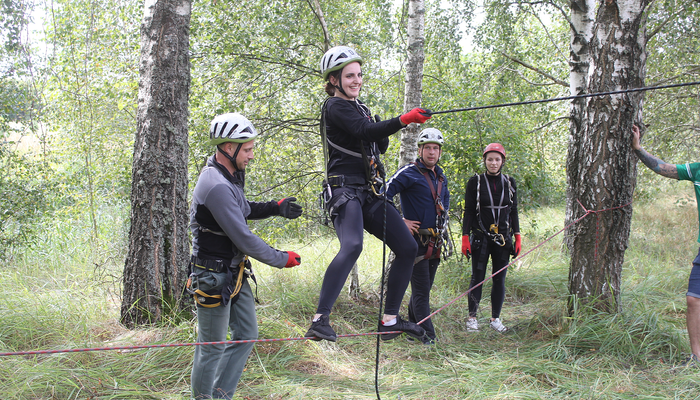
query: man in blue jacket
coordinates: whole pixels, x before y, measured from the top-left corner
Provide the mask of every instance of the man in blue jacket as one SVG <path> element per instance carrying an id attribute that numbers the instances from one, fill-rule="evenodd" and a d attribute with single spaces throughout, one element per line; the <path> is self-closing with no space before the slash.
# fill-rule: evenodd
<path id="1" fill-rule="evenodd" d="M 252 273 L 248 256 L 276 268 L 289 268 L 300 264 L 301 257 L 293 251 L 281 251 L 271 247 L 249 229 L 246 219 L 260 219 L 278 215 L 288 218 L 297 218 L 303 211 L 292 196 L 275 202 L 249 202 L 244 195 L 245 169 L 254 156 L 254 142 L 257 132 L 249 120 L 237 112 L 215 116 L 210 125 L 210 143 L 217 148 L 202 170 L 194 190 L 190 213 L 190 227 L 193 235 L 191 269 L 188 288 L 197 304 L 198 342 L 224 342 L 230 328 L 232 341 L 258 339 L 258 333 L 254 297 L 247 279 Z M 196 345 L 191 378 L 192 394 L 195 399 L 231 399 L 254 343 Z"/>
<path id="2" fill-rule="evenodd" d="M 412 233 L 419 247 L 411 279 L 412 294 L 408 306 L 408 314 L 410 322 L 419 322 L 430 314 L 430 293 L 439 263 L 441 250 L 447 227 L 447 212 L 449 208 L 449 193 L 446 176 L 438 164 L 444 142 L 442 133 L 434 128 L 427 128 L 420 133 L 418 140 L 418 160 L 401 168 L 388 180 L 386 194 L 388 199 L 392 199 L 396 194 L 400 194 L 401 208 L 406 225 Z M 427 331 L 422 343 L 429 344 L 434 343 L 436 336 L 433 322 L 429 319 L 419 325 Z"/>

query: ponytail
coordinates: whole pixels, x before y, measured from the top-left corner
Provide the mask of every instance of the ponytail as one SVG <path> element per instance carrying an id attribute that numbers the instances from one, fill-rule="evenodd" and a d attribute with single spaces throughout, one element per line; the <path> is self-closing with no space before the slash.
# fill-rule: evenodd
<path id="1" fill-rule="evenodd" d="M 330 82 L 331 81 L 327 81 L 326 84 L 325 88 L 324 88 L 326 92 L 330 97 L 334 97 L 336 89 Z"/>
<path id="2" fill-rule="evenodd" d="M 333 71 L 329 73 L 328 79 L 326 83 L 325 90 L 327 94 L 331 97 L 335 96 L 335 93 L 337 89 L 330 81 L 330 76 L 335 77 L 336 81 L 340 81 L 340 76 L 342 72 L 343 68 L 339 70 Z"/>

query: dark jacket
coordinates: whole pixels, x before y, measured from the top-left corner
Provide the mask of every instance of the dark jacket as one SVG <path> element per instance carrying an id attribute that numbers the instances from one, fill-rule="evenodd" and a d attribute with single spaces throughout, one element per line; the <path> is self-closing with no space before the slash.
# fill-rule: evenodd
<path id="1" fill-rule="evenodd" d="M 363 145 L 367 156 L 371 155 L 373 151 L 383 154 L 388 147 L 389 143 L 388 137 L 401 129 L 402 125 L 398 117 L 379 122 L 373 120 L 370 111 L 360 100 L 350 101 L 335 97 L 330 97 L 325 104 L 325 118 L 327 139 L 334 144 L 357 154 L 361 154 Z M 350 175 L 366 177 L 366 167 L 363 159 L 346 153 L 328 144 L 329 153 L 327 171 L 329 176 L 338 175 Z"/>
<path id="2" fill-rule="evenodd" d="M 386 194 L 388 199 L 392 199 L 396 194 L 400 194 L 402 212 L 405 219 L 419 221 L 421 229 L 436 228 L 437 213 L 431 189 L 428 185 L 423 172 L 428 171 L 433 187 L 437 191 L 439 178 L 443 179 L 440 197 L 446 213 L 449 208 L 450 195 L 447 186 L 447 179 L 440 166 L 435 166 L 435 172 L 427 169 L 419 159 L 414 163 L 408 164 L 402 167 L 388 180 Z"/>
<path id="3" fill-rule="evenodd" d="M 510 186 L 506 181 L 506 175 L 501 174 L 494 176 L 486 174 L 479 174 L 470 178 L 467 184 L 465 196 L 465 206 L 463 218 L 463 235 L 468 235 L 472 232 L 482 230 L 482 225 L 488 231 L 495 220 L 494 215 L 498 218 L 498 232 L 508 238 L 519 231 L 519 220 L 517 208 L 517 193 L 515 179 L 507 176 Z M 480 180 L 479 209 L 477 209 L 477 180 Z M 480 217 L 481 225 L 477 217 L 477 213 Z"/>

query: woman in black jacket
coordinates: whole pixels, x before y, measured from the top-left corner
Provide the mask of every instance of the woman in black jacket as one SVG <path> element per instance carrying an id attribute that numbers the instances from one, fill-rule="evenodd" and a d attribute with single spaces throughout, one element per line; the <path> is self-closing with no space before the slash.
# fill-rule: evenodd
<path id="1" fill-rule="evenodd" d="M 486 170 L 483 174 L 474 176 L 468 181 L 465 196 L 465 207 L 463 221 L 462 252 L 467 258 L 472 257 L 472 275 L 470 285 L 471 292 L 468 298 L 469 316 L 466 325 L 468 331 L 479 331 L 477 316 L 478 307 L 481 299 L 483 285 L 475 286 L 484 281 L 489 255 L 492 261 L 492 274 L 507 266 L 511 255 L 517 257 L 521 249 L 521 244 L 517 206 L 516 180 L 500 172 L 506 160 L 505 150 L 500 143 L 491 143 L 483 150 L 483 160 Z M 504 332 L 508 329 L 500 322 L 500 315 L 505 296 L 505 280 L 507 270 L 503 270 L 492 278 L 490 327 L 499 332 Z"/>
<path id="2" fill-rule="evenodd" d="M 410 123 L 422 123 L 431 117 L 426 111 L 416 108 L 403 115 L 382 122 L 372 118 L 369 108 L 357 99 L 362 85 L 361 56 L 351 48 L 344 46 L 337 46 L 326 52 L 321 60 L 321 73 L 327 82 L 326 91 L 330 96 L 323 105 L 321 124 L 327 175 L 323 190 L 326 209 L 330 215 L 340 242 L 340 250 L 327 268 L 321 289 L 317 310 L 306 336 L 318 340 L 336 341 L 337 336 L 329 322 L 329 314 L 354 264 L 362 251 L 363 229 L 382 240 L 384 229 L 384 201 L 380 194 L 384 176 L 379 154 L 386 152 L 389 142 L 388 137 Z M 417 324 L 403 320 L 398 314 L 399 308 L 411 276 L 417 246 L 397 210 L 390 204 L 386 204 L 386 243 L 397 256 L 388 277 L 385 310 L 379 329 L 383 332 L 401 332 L 381 334 L 383 340 L 392 339 L 404 332 L 421 340 L 426 332 Z"/>

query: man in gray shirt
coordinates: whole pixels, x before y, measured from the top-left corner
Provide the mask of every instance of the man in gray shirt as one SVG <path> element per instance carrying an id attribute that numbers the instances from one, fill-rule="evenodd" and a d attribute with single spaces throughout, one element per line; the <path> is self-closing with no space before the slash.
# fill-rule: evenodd
<path id="1" fill-rule="evenodd" d="M 257 132 L 249 120 L 237 112 L 215 116 L 210 125 L 210 143 L 216 146 L 216 151 L 201 172 L 194 190 L 190 213 L 190 226 L 193 234 L 191 270 L 188 288 L 197 303 L 198 342 L 224 342 L 230 328 L 232 341 L 258 339 L 258 331 L 254 297 L 247 279 L 252 273 L 248 256 L 276 268 L 289 268 L 300 264 L 302 258 L 294 252 L 274 249 L 249 230 L 246 219 L 260 219 L 278 215 L 288 218 L 295 218 L 301 215 L 302 209 L 292 197 L 276 201 L 258 203 L 248 201 L 244 195 L 245 169 L 254 156 L 254 145 Z M 228 399 L 232 397 L 254 343 L 196 345 L 191 380 L 193 398 L 198 399 Z"/>

